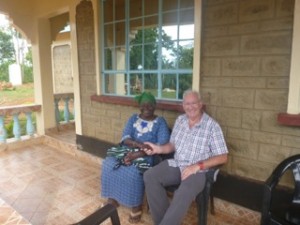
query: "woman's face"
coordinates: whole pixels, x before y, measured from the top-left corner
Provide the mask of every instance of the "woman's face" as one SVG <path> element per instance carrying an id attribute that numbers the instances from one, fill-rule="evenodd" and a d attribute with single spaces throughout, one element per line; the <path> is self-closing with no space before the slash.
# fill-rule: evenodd
<path id="1" fill-rule="evenodd" d="M 155 105 L 151 103 L 147 102 L 143 102 L 145 103 L 140 104 L 141 117 L 145 119 L 149 118 L 153 118 L 154 113 L 155 109 Z"/>

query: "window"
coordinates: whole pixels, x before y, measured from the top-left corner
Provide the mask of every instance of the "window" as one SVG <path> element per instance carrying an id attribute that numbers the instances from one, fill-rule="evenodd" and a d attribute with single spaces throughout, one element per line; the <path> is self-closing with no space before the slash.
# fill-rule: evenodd
<path id="1" fill-rule="evenodd" d="M 159 99 L 175 100 L 182 99 L 183 91 L 192 87 L 193 79 L 194 39 L 194 0 L 102 0 L 102 33 L 102 67 L 101 71 L 102 77 L 102 91 L 104 95 L 123 96 L 130 96 L 135 95 L 143 91 L 150 91 Z"/>

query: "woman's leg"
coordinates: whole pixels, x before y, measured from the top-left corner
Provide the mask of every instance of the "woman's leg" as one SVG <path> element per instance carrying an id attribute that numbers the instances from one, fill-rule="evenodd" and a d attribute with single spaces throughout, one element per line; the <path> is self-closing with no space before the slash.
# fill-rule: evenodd
<path id="1" fill-rule="evenodd" d="M 143 203 L 144 187 L 143 177 L 135 166 L 122 166 L 117 169 L 113 169 L 113 168 L 117 161 L 111 157 L 107 157 L 104 161 L 102 166 L 101 183 L 101 193 L 102 197 L 106 198 L 110 198 L 116 200 L 120 204 L 131 208 L 139 205 Z"/>
<path id="2" fill-rule="evenodd" d="M 142 205 L 139 206 L 130 208 L 132 209 L 131 210 L 129 218 L 128 222 L 129 221 L 131 223 L 137 223 L 141 220 L 142 214 Z"/>
<path id="3" fill-rule="evenodd" d="M 111 204 L 115 206 L 115 207 L 119 207 L 119 205 L 118 201 L 112 198 L 108 198 L 107 200 L 107 204 Z"/>
<path id="4" fill-rule="evenodd" d="M 118 162 L 113 158 L 108 156 L 104 161 L 102 167 L 101 183 L 102 191 L 102 197 L 108 198 L 108 203 L 118 206 L 119 204 L 123 205 L 132 209 L 128 219 L 133 223 L 137 223 L 141 218 L 142 212 L 142 207 L 144 192 L 144 187 L 143 176 L 140 172 L 138 168 L 133 165 L 129 166 L 121 166 L 117 169 L 114 169 L 114 165 Z"/>

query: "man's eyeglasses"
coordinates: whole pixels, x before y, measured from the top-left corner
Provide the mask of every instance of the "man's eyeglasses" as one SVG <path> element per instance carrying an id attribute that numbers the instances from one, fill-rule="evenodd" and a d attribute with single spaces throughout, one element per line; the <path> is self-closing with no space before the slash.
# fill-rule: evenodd
<path id="1" fill-rule="evenodd" d="M 195 106 L 199 104 L 199 101 L 195 101 L 197 102 L 183 102 L 183 105 L 186 106 Z"/>

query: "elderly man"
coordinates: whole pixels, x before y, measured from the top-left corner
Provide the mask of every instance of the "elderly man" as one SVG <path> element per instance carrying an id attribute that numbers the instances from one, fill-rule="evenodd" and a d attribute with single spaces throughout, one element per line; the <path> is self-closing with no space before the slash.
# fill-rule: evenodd
<path id="1" fill-rule="evenodd" d="M 213 167 L 226 163 L 228 151 L 221 128 L 218 123 L 202 110 L 203 104 L 199 93 L 192 90 L 187 90 L 183 96 L 183 107 L 185 114 L 179 116 L 176 121 L 171 135 L 170 142 L 164 145 L 157 145 L 146 142 L 151 148 L 145 149 L 146 154 L 150 155 L 155 154 L 166 154 L 174 152 L 174 158 L 163 161 L 154 167 L 145 172 L 144 177 L 146 192 L 151 214 L 155 225 L 180 225 L 190 205 L 195 198 L 204 188 L 206 180 L 206 171 Z M 178 189 L 175 193 L 170 204 L 165 188 L 167 186 L 180 184 Z"/>

